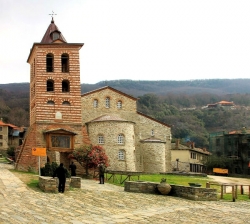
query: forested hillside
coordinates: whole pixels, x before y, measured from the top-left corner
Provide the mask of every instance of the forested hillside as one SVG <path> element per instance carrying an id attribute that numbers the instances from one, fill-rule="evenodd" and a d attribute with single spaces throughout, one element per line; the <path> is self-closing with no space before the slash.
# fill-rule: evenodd
<path id="1" fill-rule="evenodd" d="M 204 80 L 182 81 L 137 81 L 127 80 L 103 81 L 96 84 L 82 84 L 82 93 L 84 93 L 108 85 L 121 91 L 138 98 L 138 111 L 153 117 L 172 126 L 172 130 L 173 138 L 181 138 L 194 141 L 198 147 L 208 147 L 208 133 L 214 131 L 231 130 L 240 129 L 244 127 L 250 128 L 250 112 L 247 107 L 250 107 L 250 79 L 222 80 Z M 0 117 L 6 122 L 21 126 L 29 126 L 29 83 L 15 83 L 13 84 L 0 84 Z M 221 100 L 232 101 L 238 106 L 233 110 L 225 110 L 221 109 L 215 110 L 210 110 L 202 109 L 203 106 L 221 101 Z"/>

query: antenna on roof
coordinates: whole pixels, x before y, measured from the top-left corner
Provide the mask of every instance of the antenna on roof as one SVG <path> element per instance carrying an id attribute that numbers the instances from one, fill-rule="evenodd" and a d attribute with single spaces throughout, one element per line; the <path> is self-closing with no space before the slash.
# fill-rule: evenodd
<path id="1" fill-rule="evenodd" d="M 52 17 L 52 21 L 50 22 L 54 23 L 53 16 L 58 15 L 54 13 L 54 12 L 53 10 L 51 14 L 48 14 Z"/>

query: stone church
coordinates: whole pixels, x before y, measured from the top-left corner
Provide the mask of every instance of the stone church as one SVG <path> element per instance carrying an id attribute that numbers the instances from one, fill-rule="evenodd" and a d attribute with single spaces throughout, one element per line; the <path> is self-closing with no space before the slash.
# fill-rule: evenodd
<path id="1" fill-rule="evenodd" d="M 68 158 L 69 153 L 73 150 L 85 144 L 102 145 L 109 159 L 109 170 L 122 171 L 154 172 L 166 172 L 171 171 L 171 127 L 137 111 L 136 103 L 138 98 L 133 97 L 111 87 L 107 86 L 81 95 L 79 51 L 83 47 L 84 43 L 68 43 L 54 22 L 53 18 L 40 43 L 34 43 L 30 51 L 27 61 L 30 65 L 30 125 L 22 145 L 16 155 L 16 161 L 15 165 L 17 170 L 38 170 L 39 161 L 39 157 L 32 155 L 32 148 L 46 148 L 46 156 L 40 157 L 41 168 L 47 162 L 55 161 L 59 163 L 63 162 L 67 168 L 70 162 Z"/>

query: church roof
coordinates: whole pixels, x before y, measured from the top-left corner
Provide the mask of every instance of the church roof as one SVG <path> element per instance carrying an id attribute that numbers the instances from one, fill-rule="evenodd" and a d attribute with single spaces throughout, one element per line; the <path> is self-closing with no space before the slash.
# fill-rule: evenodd
<path id="1" fill-rule="evenodd" d="M 53 19 L 52 17 L 51 23 L 48 28 L 42 39 L 41 43 L 47 44 L 48 43 L 52 43 L 59 40 L 65 43 L 67 43 L 66 39 L 64 37 L 58 28 L 55 24 Z M 55 40 L 53 40 L 53 33 L 58 33 L 59 35 L 57 39 Z"/>
<path id="2" fill-rule="evenodd" d="M 59 126 L 55 125 L 51 125 L 47 127 L 46 130 L 45 129 L 43 133 L 47 133 L 58 132 L 63 131 L 61 132 L 66 132 L 76 135 L 78 134 L 74 132 L 70 127 L 66 126 L 63 128 Z"/>
<path id="3" fill-rule="evenodd" d="M 145 142 L 156 143 L 164 143 L 167 141 L 163 141 L 160 139 L 154 137 L 154 136 L 150 136 L 152 137 L 142 140 L 141 141 L 141 142 Z"/>
<path id="4" fill-rule="evenodd" d="M 107 89 L 109 89 L 115 92 L 125 96 L 131 99 L 137 101 L 135 100 L 139 99 L 132 96 L 118 90 L 109 86 L 106 86 L 99 88 L 85 93 L 81 95 L 83 97 L 90 94 L 101 91 Z"/>

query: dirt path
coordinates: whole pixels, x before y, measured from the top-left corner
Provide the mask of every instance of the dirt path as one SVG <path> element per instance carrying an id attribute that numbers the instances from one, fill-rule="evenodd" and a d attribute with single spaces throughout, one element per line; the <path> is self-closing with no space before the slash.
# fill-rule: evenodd
<path id="1" fill-rule="evenodd" d="M 244 185 L 245 184 L 249 184 L 250 186 L 250 179 L 248 178 L 241 178 L 231 177 L 219 176 L 209 175 L 207 176 L 217 182 L 224 183 L 232 183 L 240 185 L 240 184 Z"/>
<path id="2" fill-rule="evenodd" d="M 208 175 L 208 177 L 212 179 L 214 181 L 220 183 L 234 184 L 241 185 L 250 185 L 250 179 L 248 178 L 242 178 L 230 177 L 220 176 Z M 232 187 L 228 186 L 224 188 L 227 193 L 232 192 Z M 245 193 L 247 193 L 249 192 L 249 188 L 248 186 L 244 186 L 243 188 Z"/>

